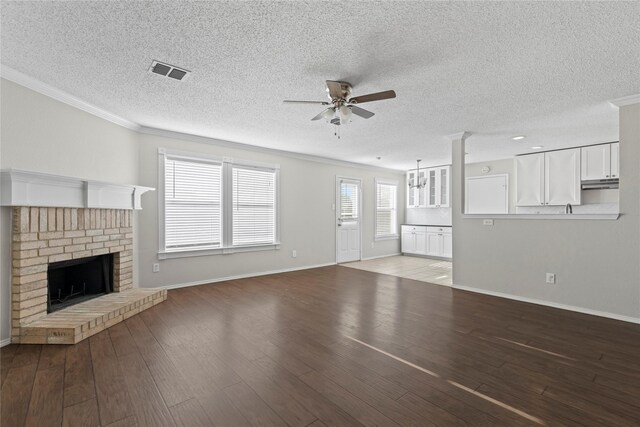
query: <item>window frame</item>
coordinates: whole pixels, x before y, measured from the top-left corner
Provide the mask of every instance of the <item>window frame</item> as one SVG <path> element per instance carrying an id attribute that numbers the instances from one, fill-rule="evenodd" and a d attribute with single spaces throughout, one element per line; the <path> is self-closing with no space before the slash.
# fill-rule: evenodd
<path id="1" fill-rule="evenodd" d="M 220 157 L 199 153 L 187 152 L 158 148 L 158 259 L 179 258 L 237 253 L 280 249 L 280 166 L 276 164 L 269 164 L 226 157 Z M 165 162 L 167 158 L 176 158 L 201 162 L 218 163 L 222 165 L 221 204 L 222 223 L 221 232 L 222 236 L 220 247 L 202 248 L 193 249 L 189 248 L 171 249 L 166 249 L 165 230 Z M 275 239 L 274 243 L 232 246 L 233 207 L 232 202 L 232 193 L 233 189 L 232 172 L 233 166 L 273 171 L 275 176 L 275 195 L 274 199 L 275 211 Z"/>
<path id="2" fill-rule="evenodd" d="M 398 218 L 398 195 L 399 185 L 397 180 L 393 180 L 380 178 L 375 178 L 374 193 L 374 241 L 395 240 L 400 238 L 399 230 L 400 226 Z M 391 185 L 395 187 L 395 206 L 393 210 L 396 214 L 392 217 L 395 218 L 395 227 L 396 231 L 394 234 L 378 235 L 377 225 L 378 223 L 378 185 Z"/>

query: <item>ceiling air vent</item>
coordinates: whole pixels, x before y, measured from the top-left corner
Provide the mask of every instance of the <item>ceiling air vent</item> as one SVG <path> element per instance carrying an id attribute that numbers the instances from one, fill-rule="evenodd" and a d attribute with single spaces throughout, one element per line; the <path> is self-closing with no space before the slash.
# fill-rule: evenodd
<path id="1" fill-rule="evenodd" d="M 155 61 L 153 61 L 149 70 L 149 72 L 157 74 L 174 79 L 179 80 L 183 80 L 191 73 L 188 71 L 168 64 Z"/>

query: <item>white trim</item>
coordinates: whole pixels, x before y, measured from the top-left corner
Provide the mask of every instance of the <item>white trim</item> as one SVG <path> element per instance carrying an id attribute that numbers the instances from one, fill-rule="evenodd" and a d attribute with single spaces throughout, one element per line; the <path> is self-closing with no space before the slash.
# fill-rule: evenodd
<path id="1" fill-rule="evenodd" d="M 163 286 L 164 289 L 176 289 L 180 288 L 210 284 L 226 281 L 262 276 L 310 269 L 318 268 L 335 265 L 335 262 L 327 263 L 312 265 L 274 270 L 261 272 L 251 273 L 226 277 L 203 280 Z"/>
<path id="2" fill-rule="evenodd" d="M 246 246 L 226 247 L 199 249 L 194 249 L 170 251 L 164 251 L 160 250 L 158 254 L 158 259 L 160 260 L 176 258 L 181 258 L 216 255 L 224 255 L 236 253 L 253 252 L 259 251 L 274 250 L 280 249 L 280 243 L 273 243 L 275 244 L 256 245 Z"/>
<path id="3" fill-rule="evenodd" d="M 8 345 L 11 344 L 11 338 L 8 338 L 0 340 L 0 347 L 3 347 Z"/>
<path id="4" fill-rule="evenodd" d="M 498 292 L 491 291 L 468 286 L 456 285 L 455 284 L 451 286 L 455 289 L 488 295 L 507 299 L 545 306 L 591 315 L 602 317 L 638 324 L 640 324 L 640 318 L 621 315 L 585 308 L 542 300 Z"/>
<path id="5" fill-rule="evenodd" d="M 381 255 L 370 257 L 361 258 L 361 261 L 364 261 L 377 259 L 395 256 L 399 256 L 403 254 L 399 253 L 392 253 L 394 254 Z"/>
<path id="6" fill-rule="evenodd" d="M 141 186 L 110 183 L 50 174 L 13 169 L 2 169 L 0 173 L 1 187 L 0 206 L 27 206 L 50 207 L 126 209 L 141 209 L 141 195 L 148 191 L 154 191 L 154 188 Z"/>
<path id="7" fill-rule="evenodd" d="M 0 75 L 1 77 L 39 93 L 98 117 L 126 128 L 134 130 L 138 130 L 141 127 L 137 124 L 78 98 L 68 93 L 40 81 L 3 64 L 0 69 Z"/>
<path id="8" fill-rule="evenodd" d="M 631 95 L 611 100 L 609 102 L 613 105 L 617 107 L 621 107 L 640 103 L 640 94 L 633 94 L 635 95 Z"/>

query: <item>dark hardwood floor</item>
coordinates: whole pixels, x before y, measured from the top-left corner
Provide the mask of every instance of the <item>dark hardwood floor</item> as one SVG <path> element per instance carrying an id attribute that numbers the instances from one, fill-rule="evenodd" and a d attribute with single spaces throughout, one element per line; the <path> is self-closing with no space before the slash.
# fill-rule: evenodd
<path id="1" fill-rule="evenodd" d="M 501 299 L 349 268 L 337 266 L 226 282 L 170 291 L 167 301 L 74 346 L 11 345 L 1 349 L 1 426 L 248 426 L 411 425 L 415 426 L 498 425 L 586 425 L 623 426 L 640 425 L 640 326 L 611 320 Z"/>

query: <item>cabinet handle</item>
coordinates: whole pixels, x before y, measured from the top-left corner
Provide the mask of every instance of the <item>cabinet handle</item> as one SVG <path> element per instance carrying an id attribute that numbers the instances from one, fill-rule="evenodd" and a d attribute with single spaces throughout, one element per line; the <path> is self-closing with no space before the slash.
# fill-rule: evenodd
<path id="1" fill-rule="evenodd" d="M 610 175 L 606 175 L 607 179 L 609 176 Z"/>

